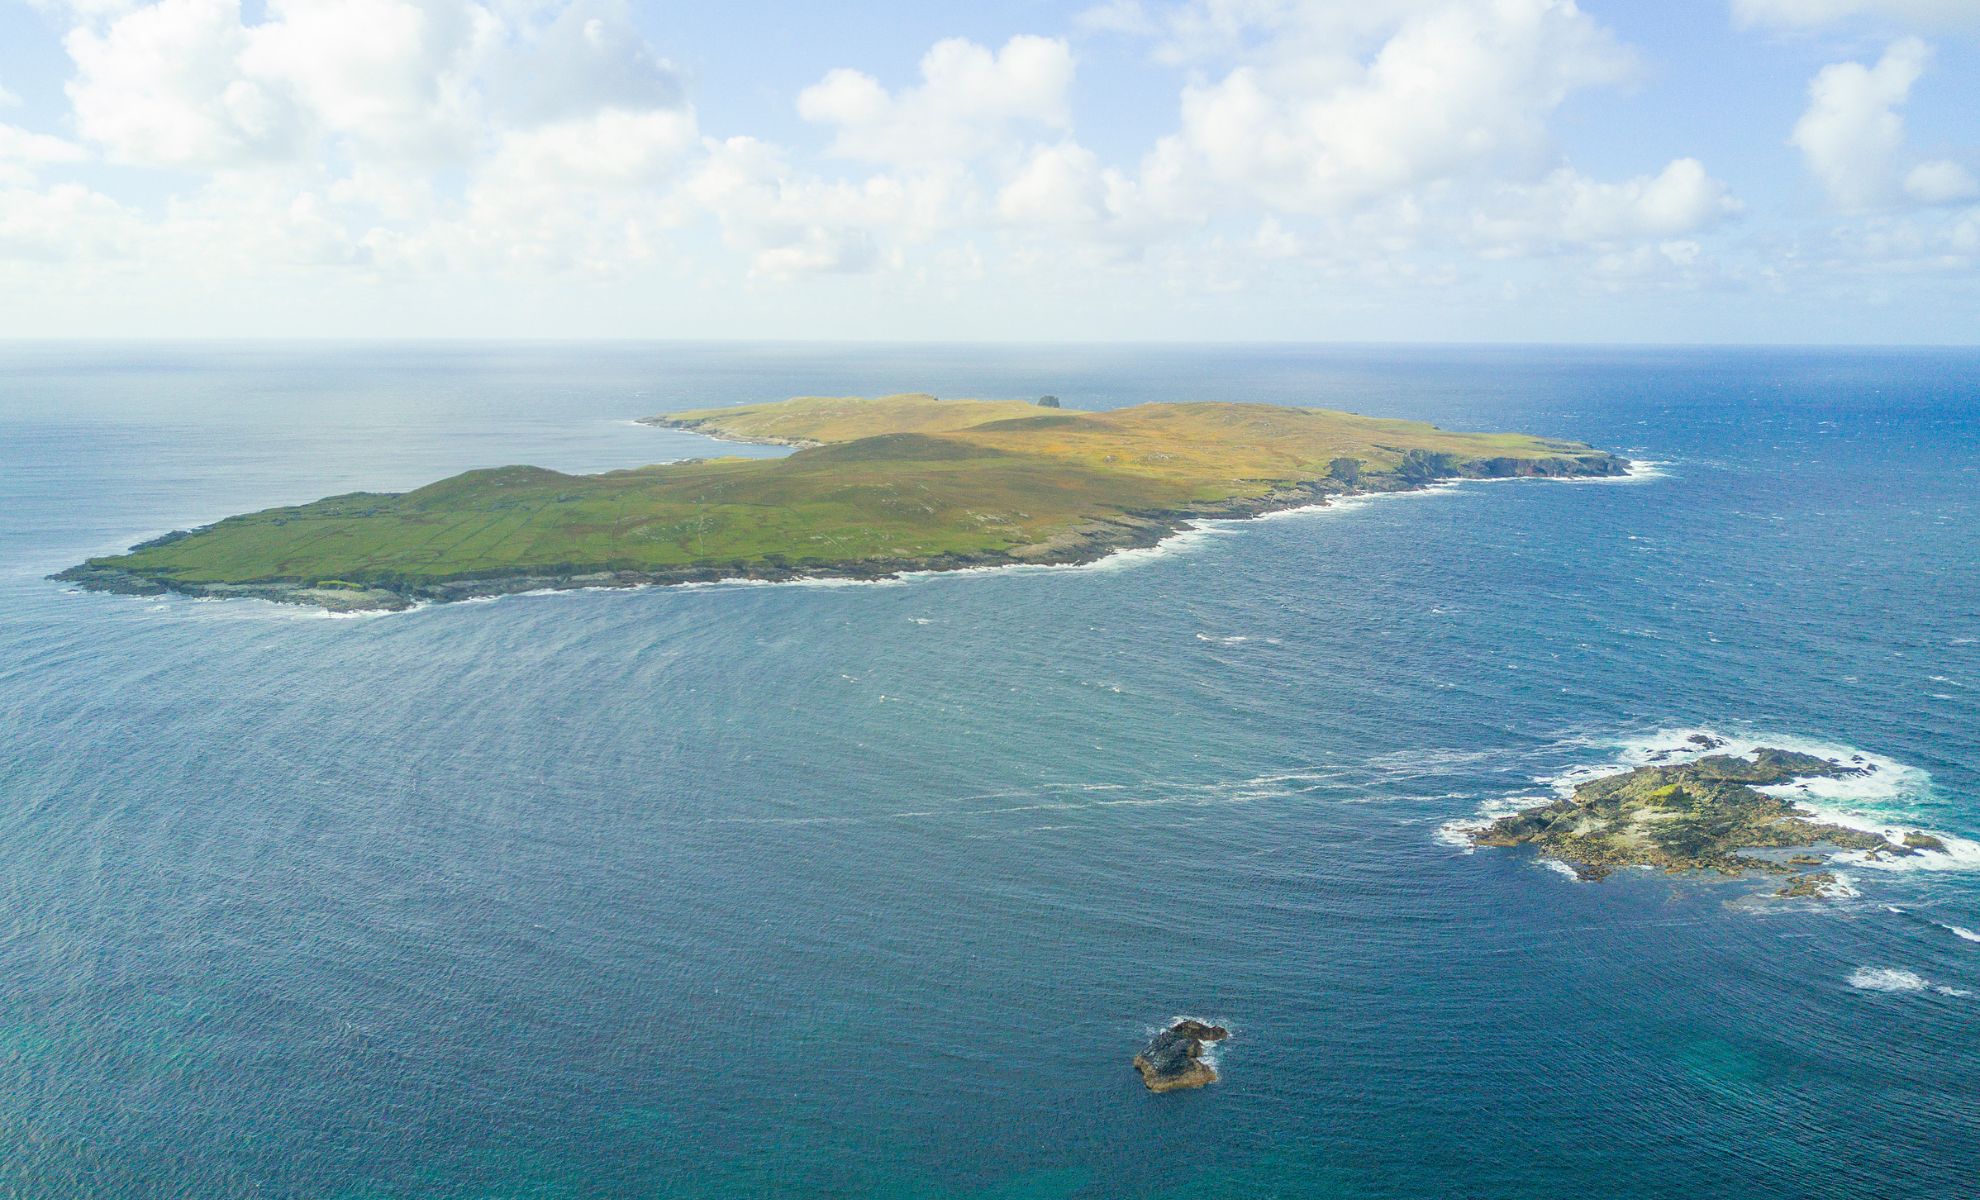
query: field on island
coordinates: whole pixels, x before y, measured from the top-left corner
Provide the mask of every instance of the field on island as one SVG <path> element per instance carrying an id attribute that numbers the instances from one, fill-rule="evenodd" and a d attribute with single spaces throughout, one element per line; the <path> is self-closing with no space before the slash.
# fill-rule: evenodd
<path id="1" fill-rule="evenodd" d="M 494 575 L 638 572 L 706 565 L 796 568 L 819 564 L 1018 552 L 1088 523 L 1264 496 L 1279 488 L 1360 473 L 1362 483 L 1420 482 L 1437 474 L 1524 474 L 1540 459 L 1572 464 L 1605 457 L 1585 446 L 1512 434 L 1453 433 L 1425 424 L 1267 405 L 1155 404 L 1103 413 L 1045 409 L 1023 401 L 946 401 L 912 394 L 873 400 L 818 398 L 673 414 L 652 422 L 729 438 L 807 446 L 780 459 L 717 458 L 590 475 L 569 475 L 525 465 L 476 470 L 402 494 L 356 493 L 243 515 L 86 565 L 174 585 L 286 582 L 386 587 Z"/>

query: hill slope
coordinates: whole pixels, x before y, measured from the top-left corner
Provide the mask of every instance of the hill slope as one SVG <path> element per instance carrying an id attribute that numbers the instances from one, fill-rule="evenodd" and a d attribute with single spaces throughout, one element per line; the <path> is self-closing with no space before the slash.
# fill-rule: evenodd
<path id="1" fill-rule="evenodd" d="M 648 422 L 725 438 L 805 446 L 781 459 L 717 458 L 576 477 L 525 465 L 474 471 L 402 494 L 358 493 L 235 517 L 74 567 L 56 577 L 98 590 L 262 597 L 348 610 L 538 589 L 820 575 L 863 577 L 1004 563 L 1089 561 L 1121 547 L 1152 544 L 1193 518 L 1255 515 L 1347 492 L 1409 488 L 1447 477 L 1617 475 L 1623 461 L 1586 446 L 1513 434 L 1468 434 L 1344 413 L 1247 404 L 1155 404 L 1103 413 L 1043 410 L 1024 402 L 945 401 L 909 394 L 873 400 L 818 398 L 665 415 Z"/>

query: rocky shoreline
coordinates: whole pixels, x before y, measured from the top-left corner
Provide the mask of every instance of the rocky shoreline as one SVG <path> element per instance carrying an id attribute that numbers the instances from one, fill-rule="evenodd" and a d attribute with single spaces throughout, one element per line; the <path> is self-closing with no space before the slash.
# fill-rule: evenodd
<path id="1" fill-rule="evenodd" d="M 1569 796 L 1501 818 L 1468 832 L 1472 844 L 1487 847 L 1531 846 L 1572 869 L 1578 878 L 1592 882 L 1625 868 L 1652 868 L 1671 874 L 1710 872 L 1733 878 L 1754 874 L 1784 877 L 1775 895 L 1786 898 L 1813 898 L 1849 894 L 1847 884 L 1827 868 L 1845 853 L 1873 862 L 1947 851 L 1944 840 L 1915 829 L 1898 838 L 1821 820 L 1798 808 L 1793 801 L 1759 790 L 1812 779 L 1861 777 L 1874 768 L 1781 749 L 1759 747 L 1746 756 L 1718 753 L 1724 743 L 1695 734 L 1692 749 L 1705 755 L 1676 765 L 1650 765 L 1581 782 Z"/>
<path id="2" fill-rule="evenodd" d="M 1629 474 L 1629 461 L 1613 454 L 1597 452 L 1570 459 L 1491 459 L 1462 462 L 1448 472 L 1411 480 L 1392 475 L 1363 476 L 1353 487 L 1330 478 L 1282 486 L 1257 497 L 1237 498 L 1180 509 L 1134 512 L 1077 526 L 1043 541 L 1003 551 L 907 558 L 866 558 L 848 561 L 768 561 L 697 564 L 667 571 L 523 572 L 428 580 L 405 579 L 361 582 L 278 580 L 248 583 L 189 583 L 87 562 L 49 577 L 90 591 L 141 596 L 176 594 L 199 598 L 252 599 L 314 607 L 336 614 L 400 611 L 419 606 L 542 591 L 669 586 L 726 582 L 791 582 L 803 580 L 881 581 L 907 574 L 1034 565 L 1069 566 L 1092 564 L 1120 551 L 1152 547 L 1202 521 L 1249 519 L 1355 496 L 1418 491 L 1449 481 L 1521 478 L 1612 478 Z M 202 530 L 177 531 L 131 548 L 161 545 Z M 667 418 L 647 418 L 641 423 L 667 425 Z M 757 439 L 758 444 L 809 444 Z M 692 423 L 669 427 L 692 430 Z"/>

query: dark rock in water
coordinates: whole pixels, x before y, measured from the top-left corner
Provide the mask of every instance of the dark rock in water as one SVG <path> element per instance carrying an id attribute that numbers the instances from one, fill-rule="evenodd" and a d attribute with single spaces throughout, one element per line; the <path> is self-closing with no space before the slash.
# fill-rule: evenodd
<path id="1" fill-rule="evenodd" d="M 1205 1045 L 1223 1040 L 1230 1034 L 1226 1028 L 1183 1017 L 1156 1035 L 1133 1060 L 1133 1065 L 1140 1073 L 1147 1088 L 1156 1092 L 1204 1086 L 1219 1079 L 1216 1070 L 1201 1058 Z"/>
<path id="2" fill-rule="evenodd" d="M 1047 408 L 1057 409 L 1062 407 L 1060 399 L 1054 395 L 1043 395 L 1036 402 L 1037 406 Z"/>
<path id="3" fill-rule="evenodd" d="M 1711 750 L 1722 748 L 1727 744 L 1724 740 L 1702 733 L 1694 733 L 1687 738 L 1688 743 L 1700 749 Z"/>
<path id="4" fill-rule="evenodd" d="M 1938 837 L 1919 831 L 1912 831 L 1905 834 L 1902 845 L 1913 851 L 1926 851 L 1944 853 L 1948 850 L 1946 843 Z"/>
<path id="5" fill-rule="evenodd" d="M 1846 894 L 1834 874 L 1825 871 L 1803 873 L 1790 876 L 1785 884 L 1774 893 L 1779 898 L 1823 898 L 1837 894 Z"/>

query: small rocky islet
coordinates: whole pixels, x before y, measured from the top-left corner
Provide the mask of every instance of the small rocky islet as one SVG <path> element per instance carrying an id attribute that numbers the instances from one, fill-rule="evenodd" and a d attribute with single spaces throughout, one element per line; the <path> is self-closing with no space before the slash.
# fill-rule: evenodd
<path id="1" fill-rule="evenodd" d="M 1203 1087 L 1218 1080 L 1219 1076 L 1214 1066 L 1202 1057 L 1206 1046 L 1226 1039 L 1230 1034 L 1228 1028 L 1185 1017 L 1176 1020 L 1155 1035 L 1131 1061 L 1149 1091 L 1160 1092 Z"/>
<path id="2" fill-rule="evenodd" d="M 1659 869 L 1667 873 L 1710 872 L 1735 878 L 1758 874 L 1785 877 L 1775 896 L 1812 899 L 1844 892 L 1843 884 L 1826 867 L 1841 853 L 1858 853 L 1871 862 L 1947 850 L 1943 840 L 1919 830 L 1898 838 L 1815 819 L 1788 800 L 1759 790 L 1814 779 L 1865 776 L 1876 768 L 1866 763 L 1833 761 L 1800 752 L 1763 747 L 1743 756 L 1718 752 L 1726 743 L 1696 734 L 1684 751 L 1663 752 L 1649 765 L 1579 783 L 1569 796 L 1498 819 L 1469 833 L 1474 845 L 1492 847 L 1532 846 L 1571 867 L 1582 880 L 1600 880 L 1616 870 L 1634 867 Z M 1689 761 L 1666 761 L 1686 751 L 1707 753 Z"/>

